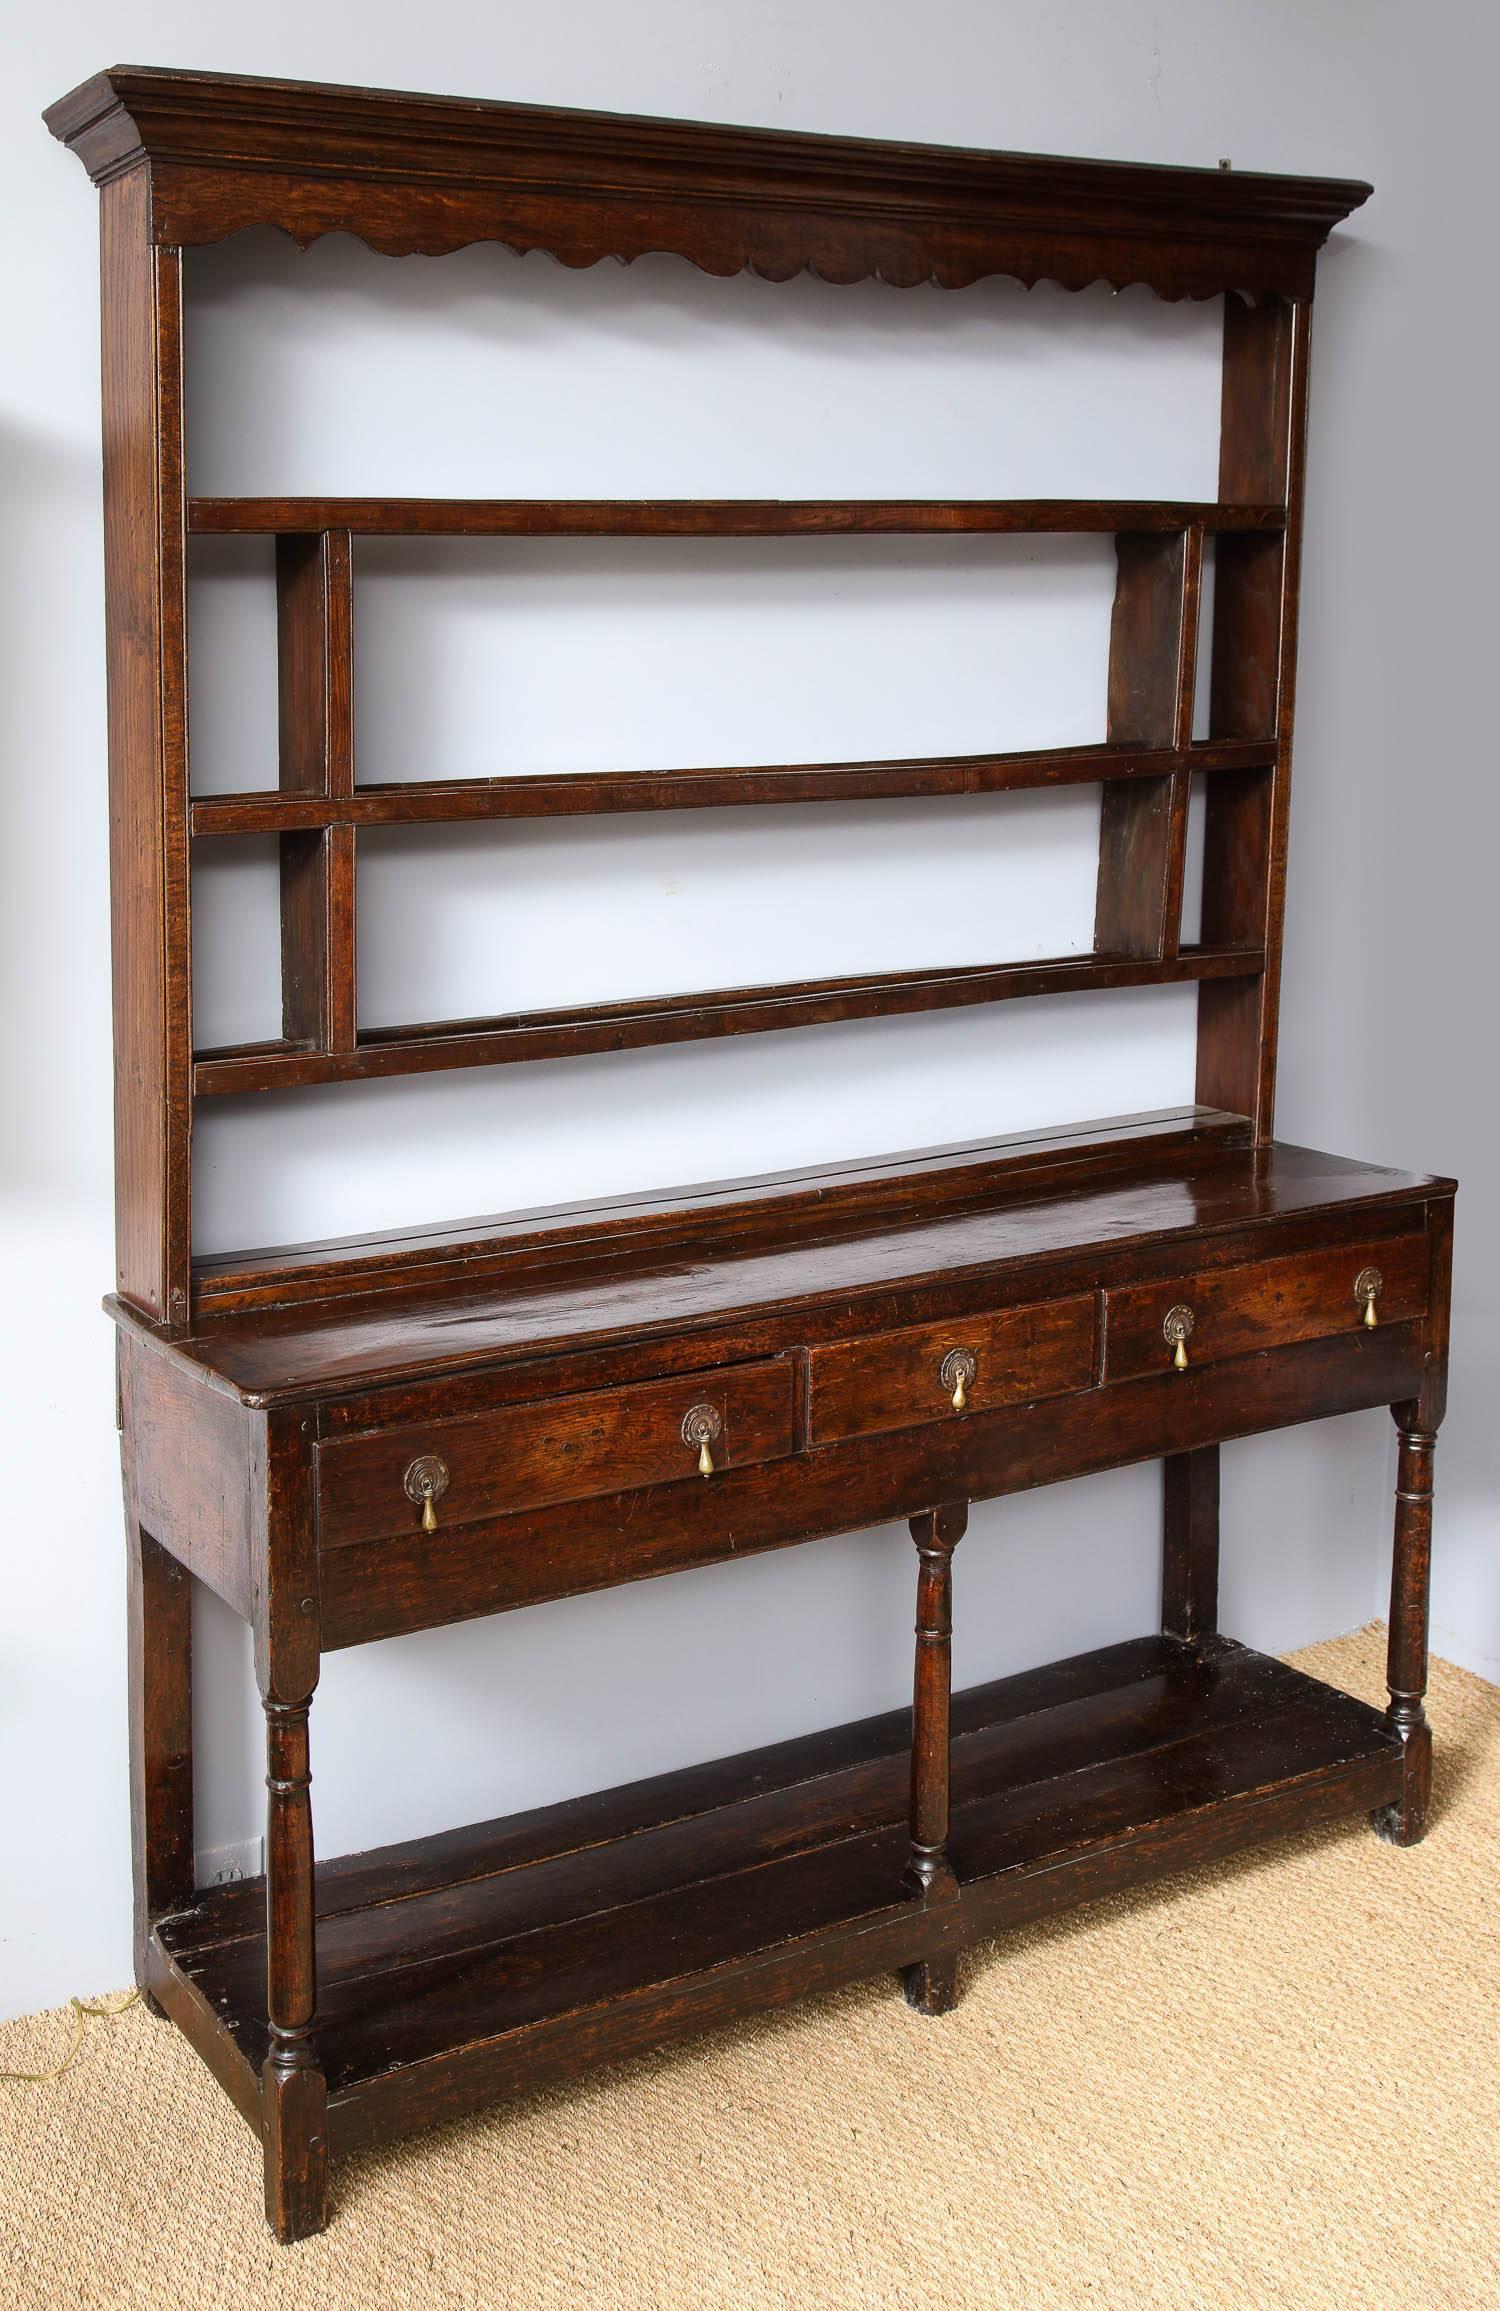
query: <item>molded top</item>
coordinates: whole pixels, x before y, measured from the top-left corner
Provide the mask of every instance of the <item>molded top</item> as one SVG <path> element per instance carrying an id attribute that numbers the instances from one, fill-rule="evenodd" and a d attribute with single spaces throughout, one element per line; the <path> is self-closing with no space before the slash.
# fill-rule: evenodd
<path id="1" fill-rule="evenodd" d="M 140 166 L 151 172 L 150 236 L 159 246 L 213 242 L 249 225 L 272 224 L 305 245 L 326 232 L 348 231 L 383 253 L 441 253 L 481 239 L 546 250 L 572 267 L 669 251 L 718 276 L 749 269 L 776 280 L 810 269 L 828 281 L 963 286 L 991 273 L 1067 286 L 1144 284 L 1165 298 L 1312 294 L 1315 256 L 1333 226 L 1370 195 L 1365 182 L 1001 153 L 246 77 L 114 66 L 49 107 L 45 121 L 101 186 Z"/>
<path id="2" fill-rule="evenodd" d="M 384 1297 L 236 1310 L 201 1321 L 191 1336 L 171 1344 L 119 1300 L 105 1303 L 120 1322 L 194 1368 L 196 1375 L 257 1407 L 458 1375 L 470 1369 L 676 1341 L 714 1360 L 726 1325 L 736 1329 L 738 1355 L 777 1353 L 800 1334 L 810 1308 L 834 1306 L 839 1329 L 852 1333 L 941 1315 L 953 1288 L 992 1282 L 1000 1305 L 1098 1285 L 1104 1265 L 1176 1241 L 1192 1266 L 1213 1264 L 1215 1240 L 1367 1207 L 1408 1204 L 1453 1194 L 1454 1184 L 1276 1143 L 1262 1149 L 1243 1144 L 1238 1120 L 1197 1109 L 1178 1134 L 1078 1145 L 1074 1167 L 1052 1168 L 1039 1141 L 1031 1161 L 969 1162 L 979 1148 L 909 1159 L 934 1200 L 922 1212 L 890 1210 L 890 1167 L 853 1175 L 847 1199 L 828 1174 L 830 1210 L 814 1235 L 795 1224 L 818 1175 L 784 1175 L 767 1183 L 771 1193 L 757 1223 L 748 1218 L 754 1183 L 737 1184 L 739 1228 L 730 1242 L 712 1240 L 703 1210 L 681 1212 L 675 1239 L 600 1226 L 592 1249 L 579 1232 L 546 1228 L 509 1279 L 494 1273 Z"/>

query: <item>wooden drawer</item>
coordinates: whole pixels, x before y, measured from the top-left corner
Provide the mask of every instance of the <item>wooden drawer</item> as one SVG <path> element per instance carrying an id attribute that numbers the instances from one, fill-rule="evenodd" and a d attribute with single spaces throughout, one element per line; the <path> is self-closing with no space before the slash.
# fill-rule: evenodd
<path id="1" fill-rule="evenodd" d="M 810 1442 L 818 1444 L 943 1420 L 953 1421 L 1023 1402 L 1078 1391 L 1091 1384 L 1094 1363 L 1095 1305 L 1092 1294 L 994 1313 L 959 1316 L 941 1324 L 907 1329 L 821 1347 L 810 1352 Z M 953 1377 L 943 1378 L 945 1362 L 956 1352 L 966 1352 L 973 1362 L 973 1377 L 966 1379 L 964 1410 L 953 1408 Z"/>
<path id="2" fill-rule="evenodd" d="M 1105 1292 L 1105 1379 L 1113 1381 L 1171 1370 L 1175 1351 L 1166 1324 L 1175 1311 L 1187 1311 L 1192 1325 L 1183 1344 L 1188 1366 L 1343 1332 L 1357 1333 L 1364 1327 L 1366 1301 L 1356 1295 L 1356 1283 L 1370 1271 L 1380 1278 L 1374 1308 L 1379 1325 L 1423 1315 L 1428 1293 L 1429 1251 L 1425 1233 L 1275 1258 Z"/>
<path id="3" fill-rule="evenodd" d="M 318 1447 L 319 1542 L 327 1547 L 421 1529 L 423 1500 L 407 1496 L 406 1480 L 413 1463 L 429 1458 L 440 1461 L 447 1480 L 433 1507 L 439 1525 L 460 1524 L 528 1508 L 673 1482 L 700 1484 L 699 1442 L 684 1438 L 684 1421 L 705 1406 L 716 1431 L 708 1441 L 715 1473 L 788 1455 L 794 1442 L 792 1365 L 779 1359 L 503 1408 L 471 1418 L 337 1438 Z"/>

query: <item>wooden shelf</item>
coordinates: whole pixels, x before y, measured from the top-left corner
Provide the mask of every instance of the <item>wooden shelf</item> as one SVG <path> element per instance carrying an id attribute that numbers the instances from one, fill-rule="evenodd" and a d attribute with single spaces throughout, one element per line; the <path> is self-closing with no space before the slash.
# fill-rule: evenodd
<path id="1" fill-rule="evenodd" d="M 1364 184 L 975 152 L 122 67 L 75 89 L 47 117 L 100 187 L 111 866 L 115 953 L 118 1397 L 126 1507 L 136 1970 L 252 2123 L 276 2238 L 306 2239 L 328 2221 L 328 2157 L 830 1984 L 897 1966 L 922 2013 L 954 2005 L 960 1944 L 1275 1832 L 1365 1811 L 1401 1845 L 1424 1834 L 1432 1752 L 1423 1714 L 1433 1449 L 1446 1386 L 1452 1183 L 1374 1171 L 1272 1139 L 1315 252 Z M 429 255 L 488 240 L 580 265 L 674 251 L 709 274 L 959 288 L 989 275 L 1224 299 L 1220 449 L 1214 501 L 898 497 L 674 500 L 187 496 L 183 431 L 186 250 L 256 225 Z M 759 539 L 1110 538 L 1116 571 L 1098 745 L 899 760 L 356 783 L 356 539 Z M 193 1263 L 194 1099 L 594 1053 L 1062 993 L 1198 983 L 1196 1107 L 1187 1113 L 540 1213 Z M 359 830 L 408 824 L 1025 789 L 1100 785 L 1093 920 L 1082 953 L 647 996 L 518 1014 L 381 1025 L 358 991 Z M 328 1651 L 882 1525 L 900 1516 L 916 1546 L 912 1708 L 735 1759 L 314 1868 L 312 1698 Z M 1379 1404 L 1399 1425 L 1388 1710 L 1384 1715 L 1217 1636 L 1220 1444 Z M 1163 1631 L 952 1699 L 953 1558 L 973 1503 L 1161 1459 Z M 185 590 L 194 535 L 273 540 L 277 735 L 264 792 L 190 798 Z M 265 1725 L 266 1879 L 194 1890 L 192 1582 L 250 1622 Z M 263 1044 L 193 1049 L 191 838 L 261 834 L 276 847 L 281 1010 Z M 1205 771 L 1199 941 L 1181 946 L 1192 790 Z M 743 555 L 696 556 L 707 581 Z"/>
<path id="2" fill-rule="evenodd" d="M 1285 505 L 1268 503 L 1012 499 L 910 500 L 848 499 L 822 500 L 593 500 L 233 497 L 192 499 L 187 503 L 188 530 L 195 535 L 303 535 L 334 531 L 363 536 L 733 538 L 874 534 L 1087 534 L 1168 533 L 1198 527 L 1210 532 L 1275 532 L 1286 528 Z"/>
<path id="3" fill-rule="evenodd" d="M 488 1274 L 514 1285 L 523 1275 L 558 1275 L 574 1261 L 632 1257 L 701 1263 L 719 1252 L 782 1251 L 827 1240 L 841 1230 L 871 1231 L 948 1217 L 1001 1197 L 1013 1202 L 1064 1186 L 1070 1194 L 1105 1182 L 1113 1189 L 1167 1172 L 1192 1183 L 1196 1198 L 1208 1194 L 1203 1167 L 1250 1142 L 1247 1119 L 1207 1108 L 1185 1107 L 1095 1119 L 1081 1124 L 657 1190 L 417 1227 L 199 1255 L 192 1270 L 196 1314 L 336 1296 L 345 1307 L 371 1291 L 474 1287 Z M 1274 1166 L 1263 1166 L 1259 1193 L 1273 1192 Z"/>
<path id="4" fill-rule="evenodd" d="M 905 1892 L 910 1715 L 906 1710 L 552 1808 L 320 1865 L 317 1875 L 318 2000 L 314 2039 L 327 2080 L 332 2147 L 342 2152 L 419 2124 L 814 1988 L 943 1953 L 972 1938 L 1285 1829 L 1380 1805 L 1400 1790 L 1401 1745 L 1378 1712 L 1270 1659 L 1218 1638 L 1197 1647 L 1154 1635 L 1052 1665 L 954 1697 L 952 1856 L 960 1898 L 926 1906 Z M 193 1910 L 157 1923 L 151 1983 L 250 2113 L 266 2048 L 264 1883 L 254 1880 L 200 1892 Z"/>
<path id="5" fill-rule="evenodd" d="M 1131 748 L 1105 743 L 1068 748 L 881 761 L 554 774 L 370 784 L 342 796 L 268 790 L 199 797 L 191 804 L 190 827 L 194 837 L 290 833 L 338 825 L 363 827 L 543 818 L 684 809 L 973 795 L 1122 780 L 1149 780 L 1189 772 L 1271 768 L 1275 760 L 1275 739 L 1204 742 L 1190 746 Z"/>
<path id="6" fill-rule="evenodd" d="M 1001 966 L 977 966 L 767 986 L 489 1019 L 441 1022 L 362 1032 L 353 1050 L 333 1051 L 286 1042 L 200 1051 L 192 1071 L 195 1097 L 218 1096 L 615 1051 L 1062 993 L 1255 977 L 1263 957 L 1257 948 L 1198 946 L 1164 958 L 1088 955 Z"/>

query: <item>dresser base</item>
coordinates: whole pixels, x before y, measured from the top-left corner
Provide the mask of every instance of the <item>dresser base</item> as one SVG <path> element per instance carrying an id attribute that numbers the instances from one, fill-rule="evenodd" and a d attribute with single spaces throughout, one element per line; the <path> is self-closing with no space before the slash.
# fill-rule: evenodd
<path id="1" fill-rule="evenodd" d="M 342 2155 L 536 2085 L 855 1978 L 928 1962 L 940 1976 L 960 1944 L 1276 1833 L 1393 1804 L 1402 1792 L 1403 1750 L 1383 1714 L 1271 1659 L 1215 1636 L 1196 1646 L 1152 1635 L 955 1695 L 951 1855 L 958 1891 L 921 1900 L 905 1892 L 910 1719 L 906 1710 L 518 1817 L 323 1863 L 318 1870 L 318 2015 L 312 2038 L 327 2086 L 328 2149 Z M 148 1955 L 151 1987 L 260 2131 L 260 2070 L 266 2056 L 264 1881 L 255 1880 L 201 1892 L 193 1909 L 157 1921 Z"/>

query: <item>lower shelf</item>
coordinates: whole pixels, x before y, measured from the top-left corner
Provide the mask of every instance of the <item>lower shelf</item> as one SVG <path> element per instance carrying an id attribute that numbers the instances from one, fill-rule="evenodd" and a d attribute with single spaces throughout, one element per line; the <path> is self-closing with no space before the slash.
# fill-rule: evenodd
<path id="1" fill-rule="evenodd" d="M 336 2153 L 390 2137 L 515 2091 L 855 1977 L 937 1956 L 963 1942 L 1278 1832 L 1394 1801 L 1401 1787 L 1401 1750 L 1380 1713 L 1280 1663 L 1219 1638 L 1199 1647 L 1149 1636 L 954 1696 L 952 1857 L 961 1899 L 925 1907 L 903 1890 L 910 1713 L 904 1711 L 533 1813 L 319 1865 L 317 2051 L 328 2081 L 330 2146 Z M 152 1942 L 152 1987 L 248 2114 L 257 2107 L 256 2074 L 266 2052 L 264 1884 L 258 1880 L 202 1892 L 193 1910 L 159 1921 Z"/>

